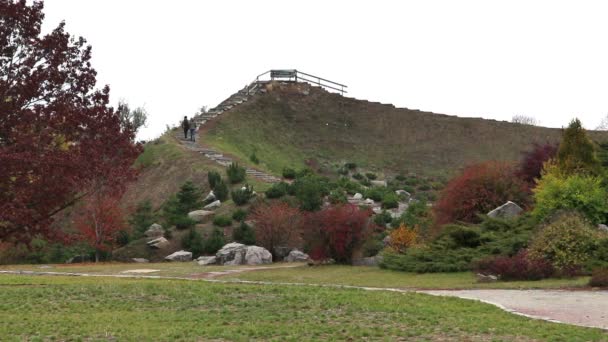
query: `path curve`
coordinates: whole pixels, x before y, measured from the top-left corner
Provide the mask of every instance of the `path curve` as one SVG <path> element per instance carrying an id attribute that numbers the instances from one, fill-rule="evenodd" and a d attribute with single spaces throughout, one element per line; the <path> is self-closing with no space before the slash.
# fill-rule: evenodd
<path id="1" fill-rule="evenodd" d="M 228 284 L 242 284 L 284 286 L 303 286 L 345 289 L 355 289 L 369 291 L 385 291 L 401 293 L 409 293 L 413 292 L 437 296 L 449 296 L 478 301 L 493 305 L 508 312 L 534 319 L 538 319 L 558 323 L 562 323 L 608 330 L 608 291 L 576 291 L 554 290 L 503 290 L 499 289 L 479 290 L 423 290 L 329 284 L 320 284 L 235 280 L 223 280 L 212 277 L 176 277 L 126 274 L 111 275 L 65 272 L 17 271 L 0 271 L 0 274 L 42 276 L 46 275 L 55 276 L 76 276 L 157 279 L 173 279 Z"/>
<path id="2" fill-rule="evenodd" d="M 497 306 L 506 311 L 532 318 L 541 319 L 554 322 L 572 324 L 582 326 L 608 329 L 608 291 L 578 291 L 556 290 L 518 290 L 484 289 L 482 290 L 439 290 L 417 291 L 423 293 L 441 296 L 449 296 L 480 301 Z"/>

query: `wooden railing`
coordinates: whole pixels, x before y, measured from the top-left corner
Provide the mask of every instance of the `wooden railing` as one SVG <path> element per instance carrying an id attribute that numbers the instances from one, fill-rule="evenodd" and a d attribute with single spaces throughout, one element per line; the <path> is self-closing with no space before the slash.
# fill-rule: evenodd
<path id="1" fill-rule="evenodd" d="M 267 71 L 257 76 L 256 79 L 253 83 L 258 83 L 264 81 L 266 77 L 272 80 L 294 81 L 296 82 L 303 81 L 325 88 L 337 91 L 343 95 L 348 92 L 344 89 L 348 86 L 333 81 L 306 73 L 293 69 L 276 69 Z"/>

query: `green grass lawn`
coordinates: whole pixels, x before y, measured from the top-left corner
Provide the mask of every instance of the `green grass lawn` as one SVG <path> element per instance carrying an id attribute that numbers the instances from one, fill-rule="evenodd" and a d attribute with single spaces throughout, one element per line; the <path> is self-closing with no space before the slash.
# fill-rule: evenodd
<path id="1" fill-rule="evenodd" d="M 469 272 L 451 273 L 434 273 L 420 274 L 386 270 L 373 267 L 336 266 L 285 268 L 243 273 L 227 276 L 221 279 L 236 279 L 258 281 L 285 282 L 325 284 L 333 284 L 376 287 L 407 288 L 434 289 L 459 289 L 482 288 L 524 289 L 545 288 L 565 288 L 586 286 L 589 277 L 582 277 L 570 279 L 549 279 L 538 281 L 520 281 L 485 283 L 477 283 L 475 275 Z"/>
<path id="2" fill-rule="evenodd" d="M 129 341 L 272 340 L 280 341 L 361 340 L 476 341 L 606 341 L 608 336 L 604 331 L 528 319 L 507 313 L 493 306 L 472 301 L 412 293 L 402 294 L 358 290 L 288 286 L 273 286 L 218 284 L 193 281 L 71 277 L 25 276 L 1 275 L 0 283 L 0 339 L 4 341 L 97 340 Z"/>
<path id="3" fill-rule="evenodd" d="M 377 287 L 429 289 L 461 289 L 484 288 L 521 289 L 563 288 L 582 287 L 588 283 L 588 277 L 582 277 L 570 279 L 549 279 L 538 281 L 519 281 L 488 283 L 477 283 L 474 274 L 469 272 L 451 273 L 438 273 L 420 274 L 386 270 L 373 267 L 362 267 L 338 265 L 317 267 L 310 267 L 303 264 L 301 267 L 279 268 L 239 273 L 217 278 L 224 280 L 241 280 L 298 283 L 319 284 L 330 284 Z M 192 277 L 200 273 L 233 269 L 248 268 L 252 266 L 198 266 L 195 262 L 173 263 L 164 262 L 143 264 L 115 263 L 50 265 L 41 267 L 41 265 L 10 265 L 0 266 L 0 270 L 16 270 L 84 273 L 114 275 L 127 270 L 140 269 L 156 269 L 160 272 L 145 274 L 172 277 Z M 274 267 L 286 266 L 290 264 L 274 264 Z"/>

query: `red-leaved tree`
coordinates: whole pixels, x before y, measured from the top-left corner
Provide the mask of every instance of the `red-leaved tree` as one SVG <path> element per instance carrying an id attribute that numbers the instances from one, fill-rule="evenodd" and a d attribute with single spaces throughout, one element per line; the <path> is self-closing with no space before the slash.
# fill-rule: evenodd
<path id="1" fill-rule="evenodd" d="M 544 144 L 534 143 L 531 150 L 524 152 L 517 171 L 517 175 L 532 187 L 535 185 L 535 180 L 539 179 L 545 163 L 556 156 L 560 144 L 556 144 L 546 143 Z"/>
<path id="2" fill-rule="evenodd" d="M 309 250 L 311 258 L 315 260 L 320 260 L 331 258 L 340 263 L 351 263 L 354 251 L 363 245 L 366 237 L 372 232 L 372 223 L 370 223 L 371 211 L 363 209 L 351 204 L 344 204 L 329 207 L 320 211 L 308 214 L 307 221 L 305 227 L 304 237 Z"/>
<path id="3" fill-rule="evenodd" d="M 134 178 L 136 172 L 131 166 L 142 148 L 134 143 L 135 130 L 132 124 L 123 120 L 109 105 L 109 87 L 95 90 L 96 72 L 91 65 L 91 49 L 83 38 L 75 38 L 65 31 L 63 23 L 47 35 L 41 36 L 41 25 L 44 17 L 42 2 L 36 1 L 30 5 L 24 0 L 0 0 L 0 241 L 27 242 L 36 234 L 51 238 L 50 226 L 54 215 L 87 195 L 101 191 L 119 193 L 124 189 L 126 183 Z"/>
<path id="4" fill-rule="evenodd" d="M 300 244 L 303 219 L 302 212 L 297 208 L 292 207 L 285 203 L 281 202 L 269 203 L 261 204 L 253 208 L 249 218 L 255 222 L 255 234 L 256 242 L 268 250 L 274 255 L 276 247 L 296 247 Z"/>
<path id="5" fill-rule="evenodd" d="M 492 161 L 474 165 L 468 167 L 458 176 L 452 179 L 441 192 L 440 197 L 434 207 L 436 221 L 438 225 L 459 221 L 471 223 L 479 222 L 478 214 L 484 214 L 508 201 L 513 201 L 521 206 L 526 206 L 530 196 L 527 186 L 520 178 L 515 176 L 515 169 L 513 165 L 505 162 Z"/>
<path id="6" fill-rule="evenodd" d="M 75 224 L 78 234 L 74 239 L 86 242 L 89 246 L 95 250 L 95 261 L 99 262 L 100 252 L 105 251 L 110 251 L 115 247 L 119 233 L 127 226 L 123 211 L 119 205 L 118 198 L 111 196 L 104 196 L 101 194 L 97 194 L 87 197 L 84 207 L 79 212 L 75 219 Z"/>

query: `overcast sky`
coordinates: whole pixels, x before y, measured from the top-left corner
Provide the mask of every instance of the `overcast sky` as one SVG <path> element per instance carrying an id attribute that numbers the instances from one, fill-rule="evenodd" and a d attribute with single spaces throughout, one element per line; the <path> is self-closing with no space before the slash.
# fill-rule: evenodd
<path id="1" fill-rule="evenodd" d="M 545 126 L 560 127 L 577 115 L 587 128 L 595 128 L 608 111 L 608 1 L 379 1 L 286 1 L 104 0 L 45 0 L 45 32 L 65 19 L 69 33 L 85 37 L 93 47 L 93 63 L 98 72 L 98 85 L 110 84 L 113 104 L 122 97 L 133 106 L 145 106 L 149 114 L 149 125 L 140 133 L 140 138 L 149 139 L 160 135 L 167 124 L 176 124 L 183 115 L 191 116 L 203 105 L 213 106 L 252 80 L 258 74 L 272 68 L 294 68 L 349 85 L 349 96 L 451 115 L 509 120 L 515 114 L 534 116 Z"/>

